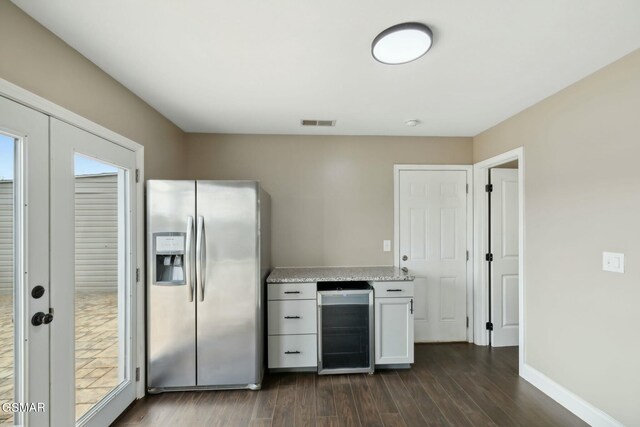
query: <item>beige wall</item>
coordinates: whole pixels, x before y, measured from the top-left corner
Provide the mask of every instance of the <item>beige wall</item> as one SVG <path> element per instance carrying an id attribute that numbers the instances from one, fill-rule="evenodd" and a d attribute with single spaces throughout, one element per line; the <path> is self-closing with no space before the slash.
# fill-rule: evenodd
<path id="1" fill-rule="evenodd" d="M 184 133 L 151 107 L 127 89 L 7 0 L 1 0 L 0 5 L 0 77 L 125 136 L 145 146 L 145 172 L 147 178 L 180 178 L 184 175 L 185 153 L 183 147 Z"/>
<path id="2" fill-rule="evenodd" d="M 470 164 L 472 157 L 472 138 L 350 137 L 324 136 L 281 136 L 188 134 L 188 164 L 189 176 L 200 179 L 259 179 L 272 197 L 272 250 L 274 266 L 306 266 L 393 265 L 392 252 L 382 252 L 383 239 L 393 240 L 393 165 L 406 163 L 435 164 Z"/>
<path id="3" fill-rule="evenodd" d="M 524 146 L 525 155 L 526 289 L 526 357 L 527 363 L 626 425 L 640 426 L 640 166 L 640 50 L 626 57 L 474 138 L 474 161 L 479 161 L 519 146 Z M 625 274 L 608 273 L 601 271 L 602 251 L 624 252 L 626 261 Z"/>

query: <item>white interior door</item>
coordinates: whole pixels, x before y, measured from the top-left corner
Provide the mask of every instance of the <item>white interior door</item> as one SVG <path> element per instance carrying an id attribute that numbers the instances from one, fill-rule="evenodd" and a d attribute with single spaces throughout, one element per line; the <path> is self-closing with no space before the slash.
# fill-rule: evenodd
<path id="1" fill-rule="evenodd" d="M 490 181 L 494 189 L 490 194 L 490 252 L 494 255 L 490 270 L 491 278 L 491 320 L 493 327 L 491 343 L 494 347 L 518 345 L 519 323 L 519 272 L 518 187 L 518 169 L 490 169 Z"/>
<path id="2" fill-rule="evenodd" d="M 135 264 L 136 257 L 135 232 L 135 153 L 127 149 L 68 124 L 51 118 L 51 297 L 56 316 L 51 329 L 51 365 L 57 368 L 50 373 L 54 390 L 51 397 L 51 426 L 87 425 L 96 426 L 108 425 L 135 399 L 135 368 L 133 356 L 135 345 Z"/>
<path id="3" fill-rule="evenodd" d="M 466 268 L 467 232 L 466 171 L 400 170 L 399 175 L 399 265 L 408 269 L 415 278 L 415 342 L 467 341 L 466 316 L 466 297 L 467 279 Z"/>
<path id="4" fill-rule="evenodd" d="M 31 319 L 36 313 L 49 314 L 49 270 L 48 117 L 36 111 L 0 96 L 0 404 L 0 425 L 49 426 L 49 324 L 32 325 Z M 29 404 L 36 404 L 21 407 L 13 404 Z"/>

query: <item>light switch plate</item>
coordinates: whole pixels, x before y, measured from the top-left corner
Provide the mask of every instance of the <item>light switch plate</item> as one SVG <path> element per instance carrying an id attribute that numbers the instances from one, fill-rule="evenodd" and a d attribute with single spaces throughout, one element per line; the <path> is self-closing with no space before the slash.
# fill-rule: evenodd
<path id="1" fill-rule="evenodd" d="M 624 273 L 624 254 L 622 253 L 603 252 L 603 271 L 606 271 L 620 273 Z"/>
<path id="2" fill-rule="evenodd" d="M 383 240 L 383 251 L 386 252 L 390 252 L 391 250 L 391 241 L 389 240 Z"/>

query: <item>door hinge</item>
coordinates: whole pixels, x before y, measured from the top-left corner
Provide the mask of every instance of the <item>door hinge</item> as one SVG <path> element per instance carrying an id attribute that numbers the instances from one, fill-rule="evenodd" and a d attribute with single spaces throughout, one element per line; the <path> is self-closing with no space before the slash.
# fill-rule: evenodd
<path id="1" fill-rule="evenodd" d="M 469 191 L 469 184 L 466 184 L 466 192 L 468 195 Z"/>
<path id="2" fill-rule="evenodd" d="M 466 327 L 469 328 L 469 318 L 467 315 L 466 320 Z"/>
<path id="3" fill-rule="evenodd" d="M 136 183 L 138 183 L 140 178 L 140 171 L 141 170 L 137 169 L 135 171 L 135 179 Z"/>
<path id="4" fill-rule="evenodd" d="M 466 261 L 469 261 L 470 255 L 468 249 L 466 252 Z"/>
<path id="5" fill-rule="evenodd" d="M 410 314 L 413 314 L 414 310 L 413 305 L 413 297 L 410 301 Z"/>
<path id="6" fill-rule="evenodd" d="M 493 254 L 491 253 L 487 253 L 485 256 L 485 260 L 489 262 L 492 262 L 493 260 Z"/>
<path id="7" fill-rule="evenodd" d="M 493 185 L 491 184 L 487 184 L 485 187 L 486 192 L 492 192 L 493 190 Z"/>
<path id="8" fill-rule="evenodd" d="M 491 322 L 487 322 L 486 325 L 486 330 L 493 331 L 493 323 Z"/>
<path id="9" fill-rule="evenodd" d="M 140 268 L 136 268 L 136 282 L 139 282 L 140 280 Z"/>
<path id="10" fill-rule="evenodd" d="M 135 377 L 136 382 L 140 381 L 140 369 L 141 368 L 137 367 L 136 366 Z"/>

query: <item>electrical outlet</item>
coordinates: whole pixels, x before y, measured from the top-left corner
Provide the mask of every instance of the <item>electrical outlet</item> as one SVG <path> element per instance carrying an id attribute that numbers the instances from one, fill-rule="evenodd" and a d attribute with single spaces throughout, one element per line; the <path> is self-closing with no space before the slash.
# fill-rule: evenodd
<path id="1" fill-rule="evenodd" d="M 383 251 L 386 252 L 390 252 L 391 250 L 391 241 L 389 240 L 383 240 Z"/>

